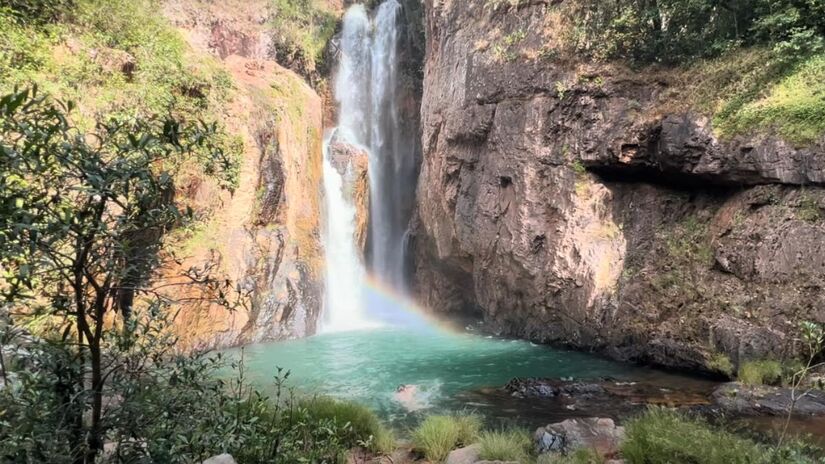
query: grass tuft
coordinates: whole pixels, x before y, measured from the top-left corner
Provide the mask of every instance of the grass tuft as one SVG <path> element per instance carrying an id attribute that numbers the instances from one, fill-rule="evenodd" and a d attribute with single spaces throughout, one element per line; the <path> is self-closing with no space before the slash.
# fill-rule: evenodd
<path id="1" fill-rule="evenodd" d="M 781 383 L 783 375 L 783 369 L 780 362 L 772 360 L 761 360 L 759 361 L 751 361 L 743 363 L 740 367 L 737 376 L 739 381 L 748 385 L 777 385 Z"/>
<path id="2" fill-rule="evenodd" d="M 416 449 L 423 453 L 428 460 L 435 462 L 443 461 L 452 450 L 460 446 L 468 445 L 474 442 L 478 436 L 481 426 L 481 418 L 475 415 L 460 415 L 454 416 L 437 415 L 427 417 L 413 432 L 413 442 Z"/>
<path id="3" fill-rule="evenodd" d="M 504 431 L 487 431 L 483 432 L 479 435 L 480 453 L 480 459 L 490 461 L 506 461 L 527 462 L 529 458 L 532 443 L 531 436 L 524 430 L 513 429 Z"/>

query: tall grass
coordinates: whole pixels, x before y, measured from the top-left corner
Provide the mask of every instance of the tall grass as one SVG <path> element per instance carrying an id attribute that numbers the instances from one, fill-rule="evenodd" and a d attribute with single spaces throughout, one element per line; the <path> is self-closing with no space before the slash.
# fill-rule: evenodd
<path id="1" fill-rule="evenodd" d="M 506 461 L 527 462 L 530 458 L 530 451 L 532 444 L 532 439 L 529 433 L 523 430 L 513 429 L 502 431 L 488 431 L 482 432 L 479 436 L 480 453 L 479 455 L 482 460 L 495 461 Z"/>
<path id="2" fill-rule="evenodd" d="M 427 417 L 413 432 L 413 442 L 416 449 L 423 453 L 428 460 L 435 462 L 442 462 L 452 450 L 460 446 L 468 445 L 474 442 L 478 436 L 481 428 L 481 421 L 479 417 L 474 415 L 461 415 L 455 416 L 437 415 Z"/>
<path id="3" fill-rule="evenodd" d="M 748 464 L 761 462 L 768 450 L 749 440 L 710 426 L 704 421 L 683 416 L 675 412 L 654 407 L 641 416 L 629 422 L 626 426 L 626 438 L 621 447 L 623 457 L 630 464 L 688 463 L 699 464 Z"/>

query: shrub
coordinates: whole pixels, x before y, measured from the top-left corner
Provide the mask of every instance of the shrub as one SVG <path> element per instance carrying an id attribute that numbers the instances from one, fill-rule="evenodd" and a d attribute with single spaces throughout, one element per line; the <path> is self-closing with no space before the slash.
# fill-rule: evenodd
<path id="1" fill-rule="evenodd" d="M 772 360 L 762 360 L 760 361 L 751 361 L 743 363 L 740 367 L 738 373 L 738 380 L 743 383 L 750 385 L 774 385 L 778 384 L 782 381 L 783 373 L 782 363 Z"/>
<path id="2" fill-rule="evenodd" d="M 490 431 L 483 432 L 479 435 L 480 453 L 481 460 L 496 461 L 509 461 L 526 462 L 528 459 L 532 442 L 531 436 L 526 431 L 514 429 L 513 430 L 501 431 L 496 432 Z"/>
<path id="3" fill-rule="evenodd" d="M 300 402 L 300 407 L 306 411 L 307 416 L 317 421 L 331 421 L 339 427 L 346 427 L 349 431 L 344 438 L 349 446 L 354 447 L 365 443 L 372 450 L 380 452 L 388 452 L 394 450 L 395 440 L 391 431 L 381 423 L 378 417 L 366 407 L 355 402 L 338 400 L 327 397 L 315 397 Z"/>
<path id="4" fill-rule="evenodd" d="M 446 458 L 450 451 L 459 446 L 471 444 L 478 435 L 481 425 L 480 417 L 473 415 L 457 415 L 453 416 L 437 415 L 428 417 L 413 431 L 413 441 L 415 448 L 423 453 L 428 460 L 439 462 Z"/>

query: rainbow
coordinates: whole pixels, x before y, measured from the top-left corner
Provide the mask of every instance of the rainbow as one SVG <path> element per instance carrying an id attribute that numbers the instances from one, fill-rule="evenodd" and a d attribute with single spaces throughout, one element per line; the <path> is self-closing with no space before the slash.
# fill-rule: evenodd
<path id="1" fill-rule="evenodd" d="M 383 309 L 384 313 L 377 316 L 391 316 L 395 319 L 402 318 L 404 323 L 420 324 L 427 327 L 447 332 L 455 332 L 456 328 L 445 322 L 435 317 L 431 311 L 414 300 L 389 286 L 373 275 L 369 274 L 364 278 L 364 287 L 366 291 L 365 298 L 368 313 L 376 309 Z M 397 314 L 386 314 L 387 308 Z"/>

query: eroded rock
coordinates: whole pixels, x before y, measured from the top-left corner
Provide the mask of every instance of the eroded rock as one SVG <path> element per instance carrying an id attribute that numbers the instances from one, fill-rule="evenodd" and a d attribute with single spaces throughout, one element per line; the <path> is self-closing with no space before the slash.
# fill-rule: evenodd
<path id="1" fill-rule="evenodd" d="M 825 391 L 801 389 L 795 392 L 788 388 L 761 385 L 751 386 L 736 382 L 732 382 L 723 385 L 714 391 L 712 396 L 714 403 L 725 411 L 736 414 L 749 416 L 764 415 L 783 416 L 787 415 L 793 402 L 794 394 L 797 399 L 793 411 L 796 416 L 820 416 L 825 415 Z"/>
<path id="2" fill-rule="evenodd" d="M 620 444 L 625 435 L 624 428 L 616 425 L 612 419 L 606 418 L 582 418 L 580 419 L 569 419 L 562 422 L 538 428 L 534 434 L 536 450 L 539 454 L 550 453 L 559 453 L 568 454 L 582 448 L 594 450 L 604 457 L 613 457 L 618 454 Z"/>
<path id="3" fill-rule="evenodd" d="M 822 142 L 799 148 L 768 134 L 719 140 L 709 119 L 670 100 L 669 81 L 616 66 L 537 58 L 553 27 L 544 2 L 532 2 L 504 12 L 479 12 L 471 2 L 426 2 L 428 49 L 422 117 L 423 161 L 413 228 L 416 287 L 425 306 L 443 312 L 480 314 L 489 332 L 599 351 L 617 359 L 719 373 L 717 360 L 726 358 L 734 369 L 744 360 L 792 354 L 796 320 L 825 321 L 825 191 L 825 149 Z M 524 38 L 501 55 L 501 39 L 520 32 Z"/>

